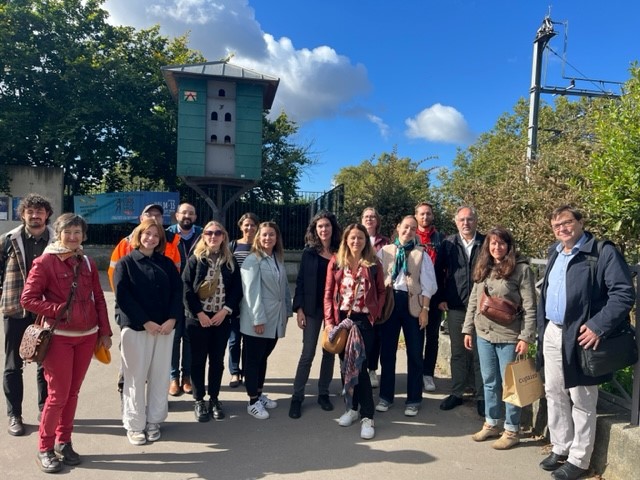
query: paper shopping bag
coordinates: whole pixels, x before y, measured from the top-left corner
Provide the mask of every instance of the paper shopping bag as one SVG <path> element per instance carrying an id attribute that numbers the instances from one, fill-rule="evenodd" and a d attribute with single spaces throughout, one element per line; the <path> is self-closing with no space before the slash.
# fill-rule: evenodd
<path id="1" fill-rule="evenodd" d="M 518 357 L 515 362 L 511 362 L 507 364 L 504 375 L 503 394 L 503 401 L 518 406 L 523 407 L 531 404 L 540 398 L 544 395 L 544 388 L 540 374 L 536 371 L 533 359 L 530 358 Z"/>

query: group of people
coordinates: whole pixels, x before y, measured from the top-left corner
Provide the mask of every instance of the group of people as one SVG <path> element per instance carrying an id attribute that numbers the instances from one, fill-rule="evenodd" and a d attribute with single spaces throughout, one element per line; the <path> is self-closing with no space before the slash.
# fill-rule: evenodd
<path id="1" fill-rule="evenodd" d="M 454 218 L 458 233 L 446 236 L 435 229 L 433 205 L 423 201 L 397 223 L 392 240 L 380 234 L 381 217 L 373 206 L 362 211 L 361 222 L 341 228 L 332 212 L 317 213 L 308 226 L 293 299 L 290 293 L 284 261 L 284 247 L 279 227 L 248 212 L 237 221 L 243 237 L 232 242 L 223 224 L 212 220 L 200 229 L 193 204 L 180 204 L 176 213 L 177 224 L 164 231 L 162 205 L 146 206 L 133 233 L 121 241 L 112 254 L 109 277 L 116 299 L 116 321 L 120 328 L 122 419 L 130 444 L 139 445 L 159 440 L 168 411 L 168 395 L 193 394 L 195 420 L 202 422 L 226 417 L 219 396 L 227 347 L 229 351 L 230 387 L 244 383 L 248 397 L 247 413 L 263 421 L 278 404 L 263 392 L 269 357 L 286 330 L 288 317 L 294 312 L 302 335 L 302 350 L 295 373 L 288 417 L 301 418 L 309 374 L 322 330 L 331 338 L 346 330 L 346 346 L 339 356 L 345 411 L 337 421 L 343 428 L 360 421 L 360 437 L 367 440 L 375 436 L 374 412 L 387 412 L 395 403 L 398 341 L 402 329 L 407 357 L 405 416 L 418 416 L 423 391 L 436 391 L 434 373 L 441 319 L 446 316 L 451 343 L 452 392 L 440 404 L 442 411 L 458 407 L 471 392 L 484 424 L 471 438 L 479 442 L 494 438 L 493 449 L 506 450 L 518 444 L 521 408 L 501 401 L 505 367 L 537 342 L 538 367 L 544 370 L 552 453 L 539 464 L 559 480 L 573 480 L 587 474 L 595 437 L 597 386 L 607 377 L 588 377 L 576 362 L 578 348 L 593 348 L 624 321 L 636 298 L 629 271 L 619 251 L 607 242 L 600 248 L 592 234 L 585 230 L 581 212 L 569 205 L 560 206 L 548 217 L 557 242 L 550 248 L 548 265 L 537 296 L 534 275 L 527 260 L 518 253 L 513 234 L 499 225 L 482 235 L 477 231 L 478 215 L 471 206 L 458 207 Z M 82 217 L 66 212 L 49 227 L 52 210 L 48 200 L 35 193 L 22 198 L 19 209 L 22 225 L 0 237 L 1 309 L 4 317 L 5 339 L 4 389 L 11 436 L 24 435 L 22 361 L 17 352 L 24 330 L 39 315 L 56 328 L 45 360 L 38 367 L 39 440 L 37 460 L 43 472 L 54 473 L 82 461 L 70 441 L 78 394 L 95 348 L 110 348 L 112 335 L 95 262 L 81 252 L 88 226 Z M 324 411 L 333 411 L 330 389 L 336 357 L 322 348 L 317 402 Z M 519 306 L 511 323 L 498 323 L 481 312 L 483 292 Z M 384 302 L 393 302 L 389 315 L 382 318 Z M 374 388 L 379 388 L 378 402 L 374 402 Z"/>

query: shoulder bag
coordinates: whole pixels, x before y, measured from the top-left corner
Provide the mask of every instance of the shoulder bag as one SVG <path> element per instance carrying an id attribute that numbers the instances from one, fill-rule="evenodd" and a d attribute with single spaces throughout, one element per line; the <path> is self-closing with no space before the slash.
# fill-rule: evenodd
<path id="1" fill-rule="evenodd" d="M 634 330 L 627 318 L 622 325 L 611 334 L 605 337 L 601 337 L 597 349 L 592 348 L 586 349 L 580 346 L 578 350 L 581 369 L 586 376 L 596 377 L 606 375 L 617 371 L 628 366 L 634 365 L 638 360 L 638 348 Z"/>
<path id="2" fill-rule="evenodd" d="M 487 284 L 485 282 L 480 301 L 480 313 L 487 318 L 501 325 L 505 326 L 512 323 L 522 311 L 521 307 L 508 299 L 492 296 L 490 295 Z"/>
<path id="3" fill-rule="evenodd" d="M 19 349 L 19 354 L 22 359 L 28 363 L 34 362 L 37 363 L 42 363 L 47 353 L 52 336 L 62 316 L 68 311 L 74 297 L 77 285 L 78 273 L 78 269 L 81 259 L 74 267 L 74 275 L 71 286 L 70 292 L 64 307 L 56 314 L 53 324 L 51 326 L 47 326 L 44 321 L 44 315 L 38 315 L 34 323 L 28 326 L 23 335 Z"/>
<path id="4" fill-rule="evenodd" d="M 322 343 L 322 348 L 328 352 L 334 354 L 339 354 L 343 352 L 346 346 L 349 332 L 344 328 L 339 328 L 334 336 L 333 341 L 330 340 L 330 334 L 333 327 L 328 326 L 323 330 Z M 347 314 L 347 318 L 349 318 L 354 304 L 356 300 L 357 294 L 361 279 L 359 279 L 354 290 L 354 297 Z"/>

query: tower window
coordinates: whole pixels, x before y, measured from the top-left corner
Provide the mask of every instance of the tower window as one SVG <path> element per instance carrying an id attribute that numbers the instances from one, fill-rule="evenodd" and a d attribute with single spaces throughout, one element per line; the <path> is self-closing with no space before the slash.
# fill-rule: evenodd
<path id="1" fill-rule="evenodd" d="M 214 111 L 212 112 L 211 113 L 211 120 L 213 121 L 217 121 L 218 119 L 218 113 Z"/>
<path id="2" fill-rule="evenodd" d="M 231 113 L 227 112 L 226 114 L 225 112 L 225 116 L 224 118 L 225 122 L 230 122 L 232 119 Z"/>

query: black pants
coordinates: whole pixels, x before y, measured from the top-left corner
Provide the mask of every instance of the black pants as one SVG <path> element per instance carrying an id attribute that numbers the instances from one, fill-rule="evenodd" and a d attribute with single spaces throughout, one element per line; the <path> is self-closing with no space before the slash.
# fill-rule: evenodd
<path id="1" fill-rule="evenodd" d="M 23 375 L 23 361 L 19 355 L 19 348 L 24 333 L 29 324 L 33 323 L 35 319 L 31 314 L 26 318 L 4 317 L 5 349 L 5 363 L 3 381 L 4 392 L 6 400 L 8 416 L 22 416 L 22 405 L 24 392 Z M 44 376 L 44 371 L 41 365 L 34 366 L 31 367 L 37 370 L 38 409 L 42 412 L 47 395 L 47 385 Z"/>
<path id="2" fill-rule="evenodd" d="M 426 341 L 424 351 L 423 375 L 430 376 L 434 376 L 435 366 L 436 366 L 439 347 L 439 332 L 442 319 L 442 311 L 439 310 L 436 302 L 431 301 L 428 317 L 428 324 L 426 328 Z"/>
<path id="3" fill-rule="evenodd" d="M 224 320 L 219 326 L 203 327 L 198 324 L 188 324 L 186 328 L 190 343 L 191 353 L 191 379 L 194 399 L 198 401 L 203 400 L 207 391 L 211 399 L 218 399 L 224 368 L 224 356 L 231 328 L 230 321 Z M 205 390 L 205 374 L 207 359 L 208 357 L 209 363 L 206 393 Z M 207 313 L 210 317 L 214 315 Z"/>
<path id="4" fill-rule="evenodd" d="M 362 418 L 368 418 L 373 419 L 374 413 L 374 409 L 373 392 L 368 371 L 366 358 L 358 374 L 358 384 L 354 387 L 353 402 L 353 410 L 357 411 L 360 406 L 360 414 Z M 351 318 L 355 325 L 359 330 L 365 346 L 366 357 L 369 358 L 372 352 L 374 341 L 374 328 L 369 321 L 368 314 L 352 313 Z M 341 364 L 344 359 L 344 351 L 340 355 Z M 341 317 L 346 317 L 346 312 L 340 311 Z"/>
<path id="5" fill-rule="evenodd" d="M 263 389 L 266 375 L 267 363 L 268 357 L 274 349 L 277 343 L 277 338 L 266 338 L 249 335 L 243 335 L 242 361 L 245 387 L 249 397 L 252 398 L 259 396 Z"/>

